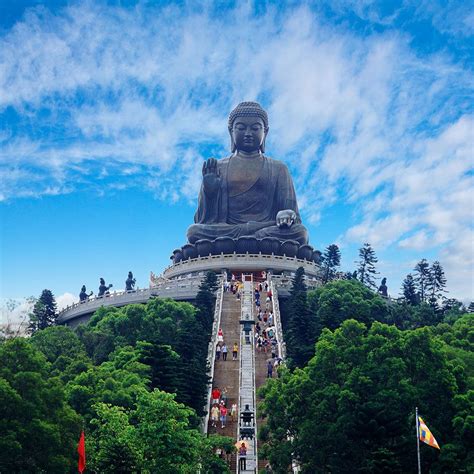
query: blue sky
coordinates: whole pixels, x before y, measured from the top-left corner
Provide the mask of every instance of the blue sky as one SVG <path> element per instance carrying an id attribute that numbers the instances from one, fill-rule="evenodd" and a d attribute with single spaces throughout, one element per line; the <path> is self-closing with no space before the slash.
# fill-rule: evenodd
<path id="1" fill-rule="evenodd" d="M 399 1 L 265 2 L 176 2 L 126 1 L 90 2 L 26 0 L 0 3 L 0 149 L 1 297 L 19 299 L 51 289 L 62 305 L 76 298 L 82 283 L 96 292 L 101 275 L 120 290 L 130 269 L 135 273 L 139 287 L 148 285 L 149 272 L 161 273 L 173 249 L 185 243 L 186 227 L 192 223 L 200 181 L 200 167 L 205 157 L 223 157 L 230 152 L 226 124 L 228 112 L 241 100 L 259 100 L 270 115 L 267 155 L 287 162 L 295 181 L 300 208 L 312 245 L 321 249 L 334 242 L 341 246 L 344 270 L 354 270 L 358 248 L 370 241 L 378 256 L 380 277 L 387 276 L 390 294 L 397 296 L 402 280 L 419 259 L 439 260 L 447 272 L 449 296 L 473 300 L 473 122 L 472 107 L 474 14 L 466 1 Z"/>

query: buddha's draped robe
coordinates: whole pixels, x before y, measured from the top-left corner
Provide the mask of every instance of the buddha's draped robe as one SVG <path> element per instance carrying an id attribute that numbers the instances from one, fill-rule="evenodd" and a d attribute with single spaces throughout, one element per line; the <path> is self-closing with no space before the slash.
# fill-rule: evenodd
<path id="1" fill-rule="evenodd" d="M 206 239 L 213 240 L 218 237 L 225 236 L 236 238 L 243 236 L 254 236 L 258 238 L 269 237 L 275 237 L 281 240 L 296 240 L 301 244 L 308 243 L 308 236 L 306 228 L 302 225 L 292 180 L 286 165 L 279 161 L 263 156 L 260 172 L 238 187 L 229 176 L 229 168 L 232 157 L 222 159 L 217 162 L 218 170 L 220 177 L 220 185 L 218 191 L 212 196 L 207 196 L 202 185 L 200 191 L 197 211 L 194 218 L 195 224 L 190 226 L 187 233 L 189 242 L 194 243 L 200 239 Z M 279 228 L 276 224 L 276 216 L 279 211 L 292 209 L 296 214 L 295 223 L 289 228 Z"/>

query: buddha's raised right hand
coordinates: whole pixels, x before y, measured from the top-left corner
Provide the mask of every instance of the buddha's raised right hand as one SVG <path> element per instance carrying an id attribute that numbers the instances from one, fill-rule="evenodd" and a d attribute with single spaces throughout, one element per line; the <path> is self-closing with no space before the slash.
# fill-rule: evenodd
<path id="1" fill-rule="evenodd" d="M 220 173 L 218 169 L 217 162 L 216 158 L 208 158 L 203 164 L 202 170 L 204 191 L 209 195 L 215 194 L 218 190 L 221 182 Z"/>

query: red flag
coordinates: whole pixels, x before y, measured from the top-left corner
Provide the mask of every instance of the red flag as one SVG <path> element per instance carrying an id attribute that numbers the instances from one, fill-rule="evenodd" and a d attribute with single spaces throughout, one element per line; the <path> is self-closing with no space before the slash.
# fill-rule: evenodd
<path id="1" fill-rule="evenodd" d="M 81 431 L 81 433 L 77 449 L 78 455 L 79 453 L 78 467 L 78 471 L 82 474 L 86 467 L 86 463 L 85 442 L 85 436 L 84 431 Z"/>

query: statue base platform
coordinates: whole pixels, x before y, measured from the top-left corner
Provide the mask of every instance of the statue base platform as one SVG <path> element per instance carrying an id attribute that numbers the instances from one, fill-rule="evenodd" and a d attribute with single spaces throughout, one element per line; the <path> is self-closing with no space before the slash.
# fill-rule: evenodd
<path id="1" fill-rule="evenodd" d="M 229 278 L 231 273 L 237 274 L 239 273 L 264 271 L 279 275 L 283 274 L 290 275 L 296 271 L 299 267 L 303 267 L 307 278 L 318 280 L 320 279 L 320 267 L 316 262 L 285 256 L 275 255 L 253 254 L 246 253 L 244 254 L 235 253 L 228 254 L 201 256 L 180 261 L 169 266 L 163 271 L 162 276 L 167 279 L 175 279 L 201 275 L 208 271 L 223 272 L 228 272 Z"/>
<path id="2" fill-rule="evenodd" d="M 194 301 L 203 278 L 208 271 L 214 271 L 218 273 L 226 273 L 229 280 L 233 272 L 238 279 L 241 273 L 262 272 L 271 272 L 273 280 L 280 296 L 288 296 L 292 281 L 291 277 L 299 267 L 303 267 L 306 275 L 306 281 L 308 288 L 314 288 L 320 285 L 320 266 L 314 262 L 286 256 L 254 254 L 233 254 L 211 255 L 184 260 L 168 266 L 154 284 L 150 284 L 149 288 L 139 289 L 132 291 L 113 291 L 104 296 L 90 298 L 85 301 L 76 303 L 62 310 L 58 317 L 58 323 L 68 325 L 73 327 L 88 321 L 90 317 L 98 308 L 111 306 L 120 307 L 125 305 L 146 303 L 152 297 L 170 298 L 183 301 Z"/>

